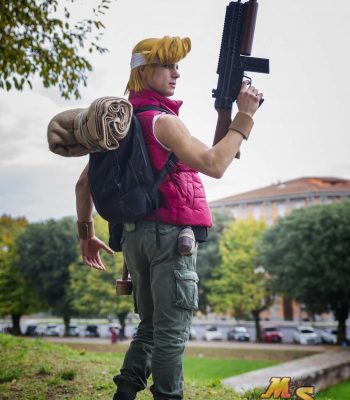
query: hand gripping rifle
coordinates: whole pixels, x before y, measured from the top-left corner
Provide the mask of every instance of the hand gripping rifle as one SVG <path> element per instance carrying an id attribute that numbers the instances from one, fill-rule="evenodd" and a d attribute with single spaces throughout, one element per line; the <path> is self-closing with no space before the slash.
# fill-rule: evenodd
<path id="1" fill-rule="evenodd" d="M 256 0 L 250 0 L 244 3 L 239 0 L 230 2 L 226 9 L 225 20 L 218 65 L 217 69 L 218 79 L 217 89 L 213 89 L 213 96 L 215 99 L 215 109 L 227 109 L 231 110 L 233 102 L 237 99 L 241 88 L 243 77 L 247 78 L 251 85 L 251 78 L 245 75 L 245 71 L 265 73 L 269 73 L 269 60 L 267 59 L 250 57 L 251 53 L 258 8 L 258 4 Z M 213 146 L 222 138 L 215 136 Z M 260 106 L 264 100 L 261 98 Z"/>

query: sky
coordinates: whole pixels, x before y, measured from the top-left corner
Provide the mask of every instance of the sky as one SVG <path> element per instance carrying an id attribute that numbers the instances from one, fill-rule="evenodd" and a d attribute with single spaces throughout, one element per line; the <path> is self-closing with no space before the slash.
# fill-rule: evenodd
<path id="1" fill-rule="evenodd" d="M 82 170 L 88 161 L 88 157 L 64 158 L 49 152 L 46 137 L 47 126 L 51 118 L 58 113 L 71 108 L 86 107 L 96 98 L 109 95 L 122 96 L 128 79 L 131 50 L 137 42 L 147 37 L 188 36 L 192 41 L 192 50 L 179 65 L 181 75 L 174 98 L 184 100 L 180 116 L 192 134 L 210 147 L 213 140 L 217 117 L 211 92 L 218 82 L 216 72 L 227 0 L 187 0 L 167 1 L 113 0 L 109 11 L 103 19 L 106 28 L 101 44 L 109 49 L 108 55 L 92 54 L 89 58 L 94 70 L 88 74 L 88 86 L 81 89 L 82 99 L 65 101 L 56 88 L 45 89 L 37 78 L 33 79 L 34 90 L 0 92 L 0 214 L 6 213 L 14 217 L 23 216 L 33 222 L 75 214 L 74 186 Z M 326 176 L 350 178 L 350 137 L 348 117 L 350 101 L 350 85 L 348 75 L 350 68 L 349 42 L 350 34 L 350 2 L 343 0 L 331 2 L 324 0 L 260 0 L 252 56 L 270 59 L 270 75 L 250 73 L 254 85 L 264 93 L 265 102 L 254 116 L 255 125 L 248 141 L 241 146 L 241 160 L 235 160 L 220 180 L 201 175 L 209 201 L 255 189 L 282 181 L 308 176 Z M 83 17 L 90 17 L 95 0 L 75 2 L 73 14 Z"/>

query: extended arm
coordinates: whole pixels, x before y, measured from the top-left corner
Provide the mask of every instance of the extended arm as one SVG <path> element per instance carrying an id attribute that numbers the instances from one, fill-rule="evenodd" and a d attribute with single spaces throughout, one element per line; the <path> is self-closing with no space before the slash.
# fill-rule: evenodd
<path id="1" fill-rule="evenodd" d="M 76 198 L 76 205 L 78 221 L 78 225 L 86 226 L 87 224 L 90 228 L 90 232 L 87 232 L 87 237 L 85 238 L 80 237 L 80 247 L 83 263 L 99 270 L 105 270 L 105 267 L 100 257 L 99 250 L 105 250 L 108 254 L 113 254 L 113 250 L 108 247 L 108 246 L 95 236 L 93 229 L 93 218 L 92 220 L 93 203 L 88 182 L 88 164 L 84 169 L 78 180 L 75 188 Z M 84 235 L 86 232 L 83 232 Z"/>
<path id="2" fill-rule="evenodd" d="M 92 221 L 93 203 L 89 187 L 88 180 L 88 174 L 89 164 L 87 164 L 80 176 L 76 184 L 75 190 L 76 196 L 76 206 L 78 221 L 88 222 Z"/>

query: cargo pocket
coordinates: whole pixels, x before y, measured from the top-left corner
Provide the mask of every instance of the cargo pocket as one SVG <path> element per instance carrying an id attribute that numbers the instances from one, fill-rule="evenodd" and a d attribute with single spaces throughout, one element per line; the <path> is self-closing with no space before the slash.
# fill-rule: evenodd
<path id="1" fill-rule="evenodd" d="M 195 271 L 187 270 L 182 270 L 176 269 L 174 270 L 176 285 L 176 294 L 175 305 L 179 307 L 191 310 L 198 310 L 198 290 L 197 283 L 199 279 L 197 274 Z"/>

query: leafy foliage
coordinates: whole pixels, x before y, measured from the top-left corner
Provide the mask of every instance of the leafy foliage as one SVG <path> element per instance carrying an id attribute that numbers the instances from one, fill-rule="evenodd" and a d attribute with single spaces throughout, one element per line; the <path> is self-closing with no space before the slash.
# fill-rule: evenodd
<path id="1" fill-rule="evenodd" d="M 69 265 L 78 258 L 77 245 L 76 225 L 72 218 L 67 217 L 57 221 L 53 220 L 48 220 L 47 222 L 35 223 L 29 225 L 24 233 L 18 238 L 17 243 L 19 253 L 18 268 L 24 276 L 30 278 L 32 286 L 39 298 L 49 306 L 54 314 L 61 316 L 65 319 L 66 326 L 74 311 L 72 307 L 71 297 L 69 291 Z"/>
<path id="2" fill-rule="evenodd" d="M 325 205 L 317 205 L 304 209 L 296 210 L 268 230 L 264 235 L 260 248 L 260 261 L 275 279 L 275 286 L 281 291 L 288 292 L 298 301 L 305 304 L 309 311 L 316 313 L 333 310 L 340 324 L 340 335 L 345 336 L 345 321 L 348 315 L 350 304 L 350 201 Z"/>
<path id="3" fill-rule="evenodd" d="M 206 314 L 209 307 L 208 296 L 210 288 L 210 281 L 213 269 L 221 263 L 221 256 L 219 252 L 219 241 L 224 229 L 233 219 L 229 212 L 218 211 L 214 210 L 212 213 L 213 221 L 213 226 L 209 231 L 207 243 L 199 244 L 197 256 L 197 271 L 199 278 L 199 307 L 200 311 Z"/>
<path id="4" fill-rule="evenodd" d="M 71 23 L 71 13 L 67 6 L 60 9 L 58 0 L 0 0 L 0 88 L 8 91 L 12 89 L 22 90 L 27 84 L 32 89 L 32 80 L 35 75 L 39 75 L 45 87 L 58 86 L 61 96 L 67 99 L 73 97 L 80 98 L 78 86 L 82 82 L 86 87 L 87 77 L 87 71 L 93 70 L 90 62 L 79 53 L 87 46 L 90 53 L 96 51 L 101 54 L 105 53 L 108 49 L 101 47 L 98 43 L 102 32 L 93 34 L 94 30 L 100 31 L 105 28 L 99 18 L 109 6 L 110 0 L 101 0 L 97 7 L 93 10 L 93 18 L 84 19 L 75 23 Z"/>
<path id="5" fill-rule="evenodd" d="M 226 312 L 231 310 L 237 318 L 246 318 L 253 315 L 256 326 L 256 333 L 257 341 L 260 341 L 260 313 L 271 305 L 273 298 L 268 277 L 263 270 L 261 273 L 256 262 L 257 252 L 256 246 L 258 241 L 266 227 L 264 222 L 251 219 L 246 220 L 238 220 L 232 223 L 225 229 L 219 244 L 219 249 L 222 259 L 221 264 L 213 270 L 213 278 L 210 282 L 210 289 L 209 300 L 216 311 Z"/>
<path id="6" fill-rule="evenodd" d="M 12 218 L 6 215 L 0 217 L 0 316 L 11 315 L 14 323 L 14 333 L 20 333 L 19 328 L 19 322 L 20 318 L 23 314 L 31 312 L 37 309 L 39 305 L 38 300 L 30 288 L 30 280 L 26 279 L 15 266 L 18 255 L 16 244 L 16 238 L 27 228 L 27 220 L 24 218 Z"/>

